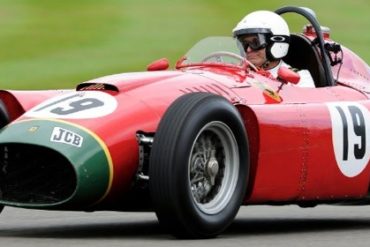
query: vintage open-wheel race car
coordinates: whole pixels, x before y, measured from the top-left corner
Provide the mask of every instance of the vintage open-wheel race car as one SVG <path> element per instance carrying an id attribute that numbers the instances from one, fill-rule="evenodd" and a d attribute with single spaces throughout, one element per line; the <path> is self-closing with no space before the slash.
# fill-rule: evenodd
<path id="1" fill-rule="evenodd" d="M 287 69 L 280 69 L 278 80 L 255 67 L 240 54 L 236 40 L 231 37 L 209 37 L 196 44 L 177 64 L 175 70 L 168 70 L 168 60 L 161 59 L 148 66 L 149 71 L 111 75 L 81 83 L 73 90 L 26 91 L 4 90 L 0 92 L 0 205 L 33 209 L 89 211 L 107 210 L 124 211 L 155 211 L 161 225 L 178 238 L 205 238 L 217 236 L 232 222 L 241 205 L 267 204 L 272 205 L 297 204 L 305 208 L 325 203 L 346 204 L 369 204 L 370 165 L 370 70 L 368 65 L 350 50 L 331 40 L 329 32 L 322 29 L 314 15 L 305 8 L 284 7 L 275 11 L 279 14 L 292 13 L 305 17 L 309 22 L 302 34 L 291 34 L 289 53 L 284 60 L 295 68 L 309 70 L 315 83 L 312 87 L 299 86 L 297 74 Z"/>

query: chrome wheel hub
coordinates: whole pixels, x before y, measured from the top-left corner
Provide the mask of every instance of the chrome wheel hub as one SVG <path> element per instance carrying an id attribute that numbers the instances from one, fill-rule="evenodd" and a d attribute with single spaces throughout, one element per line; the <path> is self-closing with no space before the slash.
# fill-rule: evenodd
<path id="1" fill-rule="evenodd" d="M 204 127 L 199 133 L 194 143 L 189 161 L 189 182 L 190 188 L 194 201 L 200 210 L 208 214 L 215 214 L 222 210 L 228 203 L 235 189 L 239 170 L 239 165 L 238 146 L 233 133 L 228 126 L 221 122 L 211 122 Z"/>

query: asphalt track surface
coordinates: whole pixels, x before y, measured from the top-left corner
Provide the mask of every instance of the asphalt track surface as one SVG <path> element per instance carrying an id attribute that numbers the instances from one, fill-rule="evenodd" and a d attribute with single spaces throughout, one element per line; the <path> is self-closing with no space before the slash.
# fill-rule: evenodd
<path id="1" fill-rule="evenodd" d="M 234 222 L 226 232 L 215 239 L 205 240 L 177 240 L 160 229 L 154 213 L 136 213 L 102 212 L 89 213 L 77 212 L 58 212 L 5 208 L 0 217 L 0 247 L 27 246 L 102 246 L 106 247 L 115 246 L 169 246 L 173 247 L 180 246 L 190 246 L 194 247 L 203 246 L 221 247 L 236 246 L 324 246 L 370 246 L 370 206 L 319 206 L 315 208 L 303 209 L 296 206 L 251 206 L 242 208 Z"/>

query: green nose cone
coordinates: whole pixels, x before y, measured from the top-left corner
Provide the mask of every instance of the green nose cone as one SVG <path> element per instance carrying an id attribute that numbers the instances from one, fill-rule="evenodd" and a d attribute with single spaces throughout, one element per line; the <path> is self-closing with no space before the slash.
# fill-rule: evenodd
<path id="1" fill-rule="evenodd" d="M 113 175 L 113 166 L 109 151 L 104 142 L 93 132 L 81 126 L 60 120 L 38 119 L 29 119 L 15 122 L 0 130 L 0 159 L 2 166 L 0 186 L 2 193 L 0 200 L 1 204 L 20 207 L 35 208 L 77 209 L 86 208 L 99 203 L 106 197 L 111 188 Z M 66 176 L 67 170 L 71 171 Z M 63 195 L 57 194 L 63 191 Z M 58 188 L 67 188 L 62 190 Z"/>

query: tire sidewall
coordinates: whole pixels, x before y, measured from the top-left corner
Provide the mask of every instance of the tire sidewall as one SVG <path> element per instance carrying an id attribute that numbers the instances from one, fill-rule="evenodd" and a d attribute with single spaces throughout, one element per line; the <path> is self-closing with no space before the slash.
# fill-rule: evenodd
<path id="1" fill-rule="evenodd" d="M 235 216 L 244 197 L 248 178 L 247 149 L 246 133 L 239 114 L 236 108 L 227 101 L 221 97 L 217 96 L 206 101 L 202 104 L 198 104 L 191 112 L 183 125 L 177 145 L 173 168 L 174 178 L 181 178 L 173 181 L 177 191 L 173 193 L 178 202 L 177 206 L 183 209 L 176 212 L 185 212 L 180 216 L 187 226 L 196 225 L 200 231 L 205 233 L 210 232 L 220 232 L 229 225 Z M 189 159 L 194 142 L 204 126 L 213 121 L 218 121 L 224 123 L 231 129 L 237 142 L 239 151 L 238 150 L 240 164 L 237 182 L 235 189 L 226 207 L 216 214 L 207 214 L 199 209 L 193 198 L 189 183 Z"/>
<path id="2" fill-rule="evenodd" d="M 0 128 L 1 128 L 8 124 L 9 122 L 9 116 L 5 106 L 1 99 L 0 100 Z"/>
<path id="3" fill-rule="evenodd" d="M 6 108 L 2 100 L 0 98 L 0 129 L 7 125 L 9 122 L 9 116 L 6 110 Z M 3 211 L 4 207 L 4 205 L 0 205 L 0 214 Z"/>

